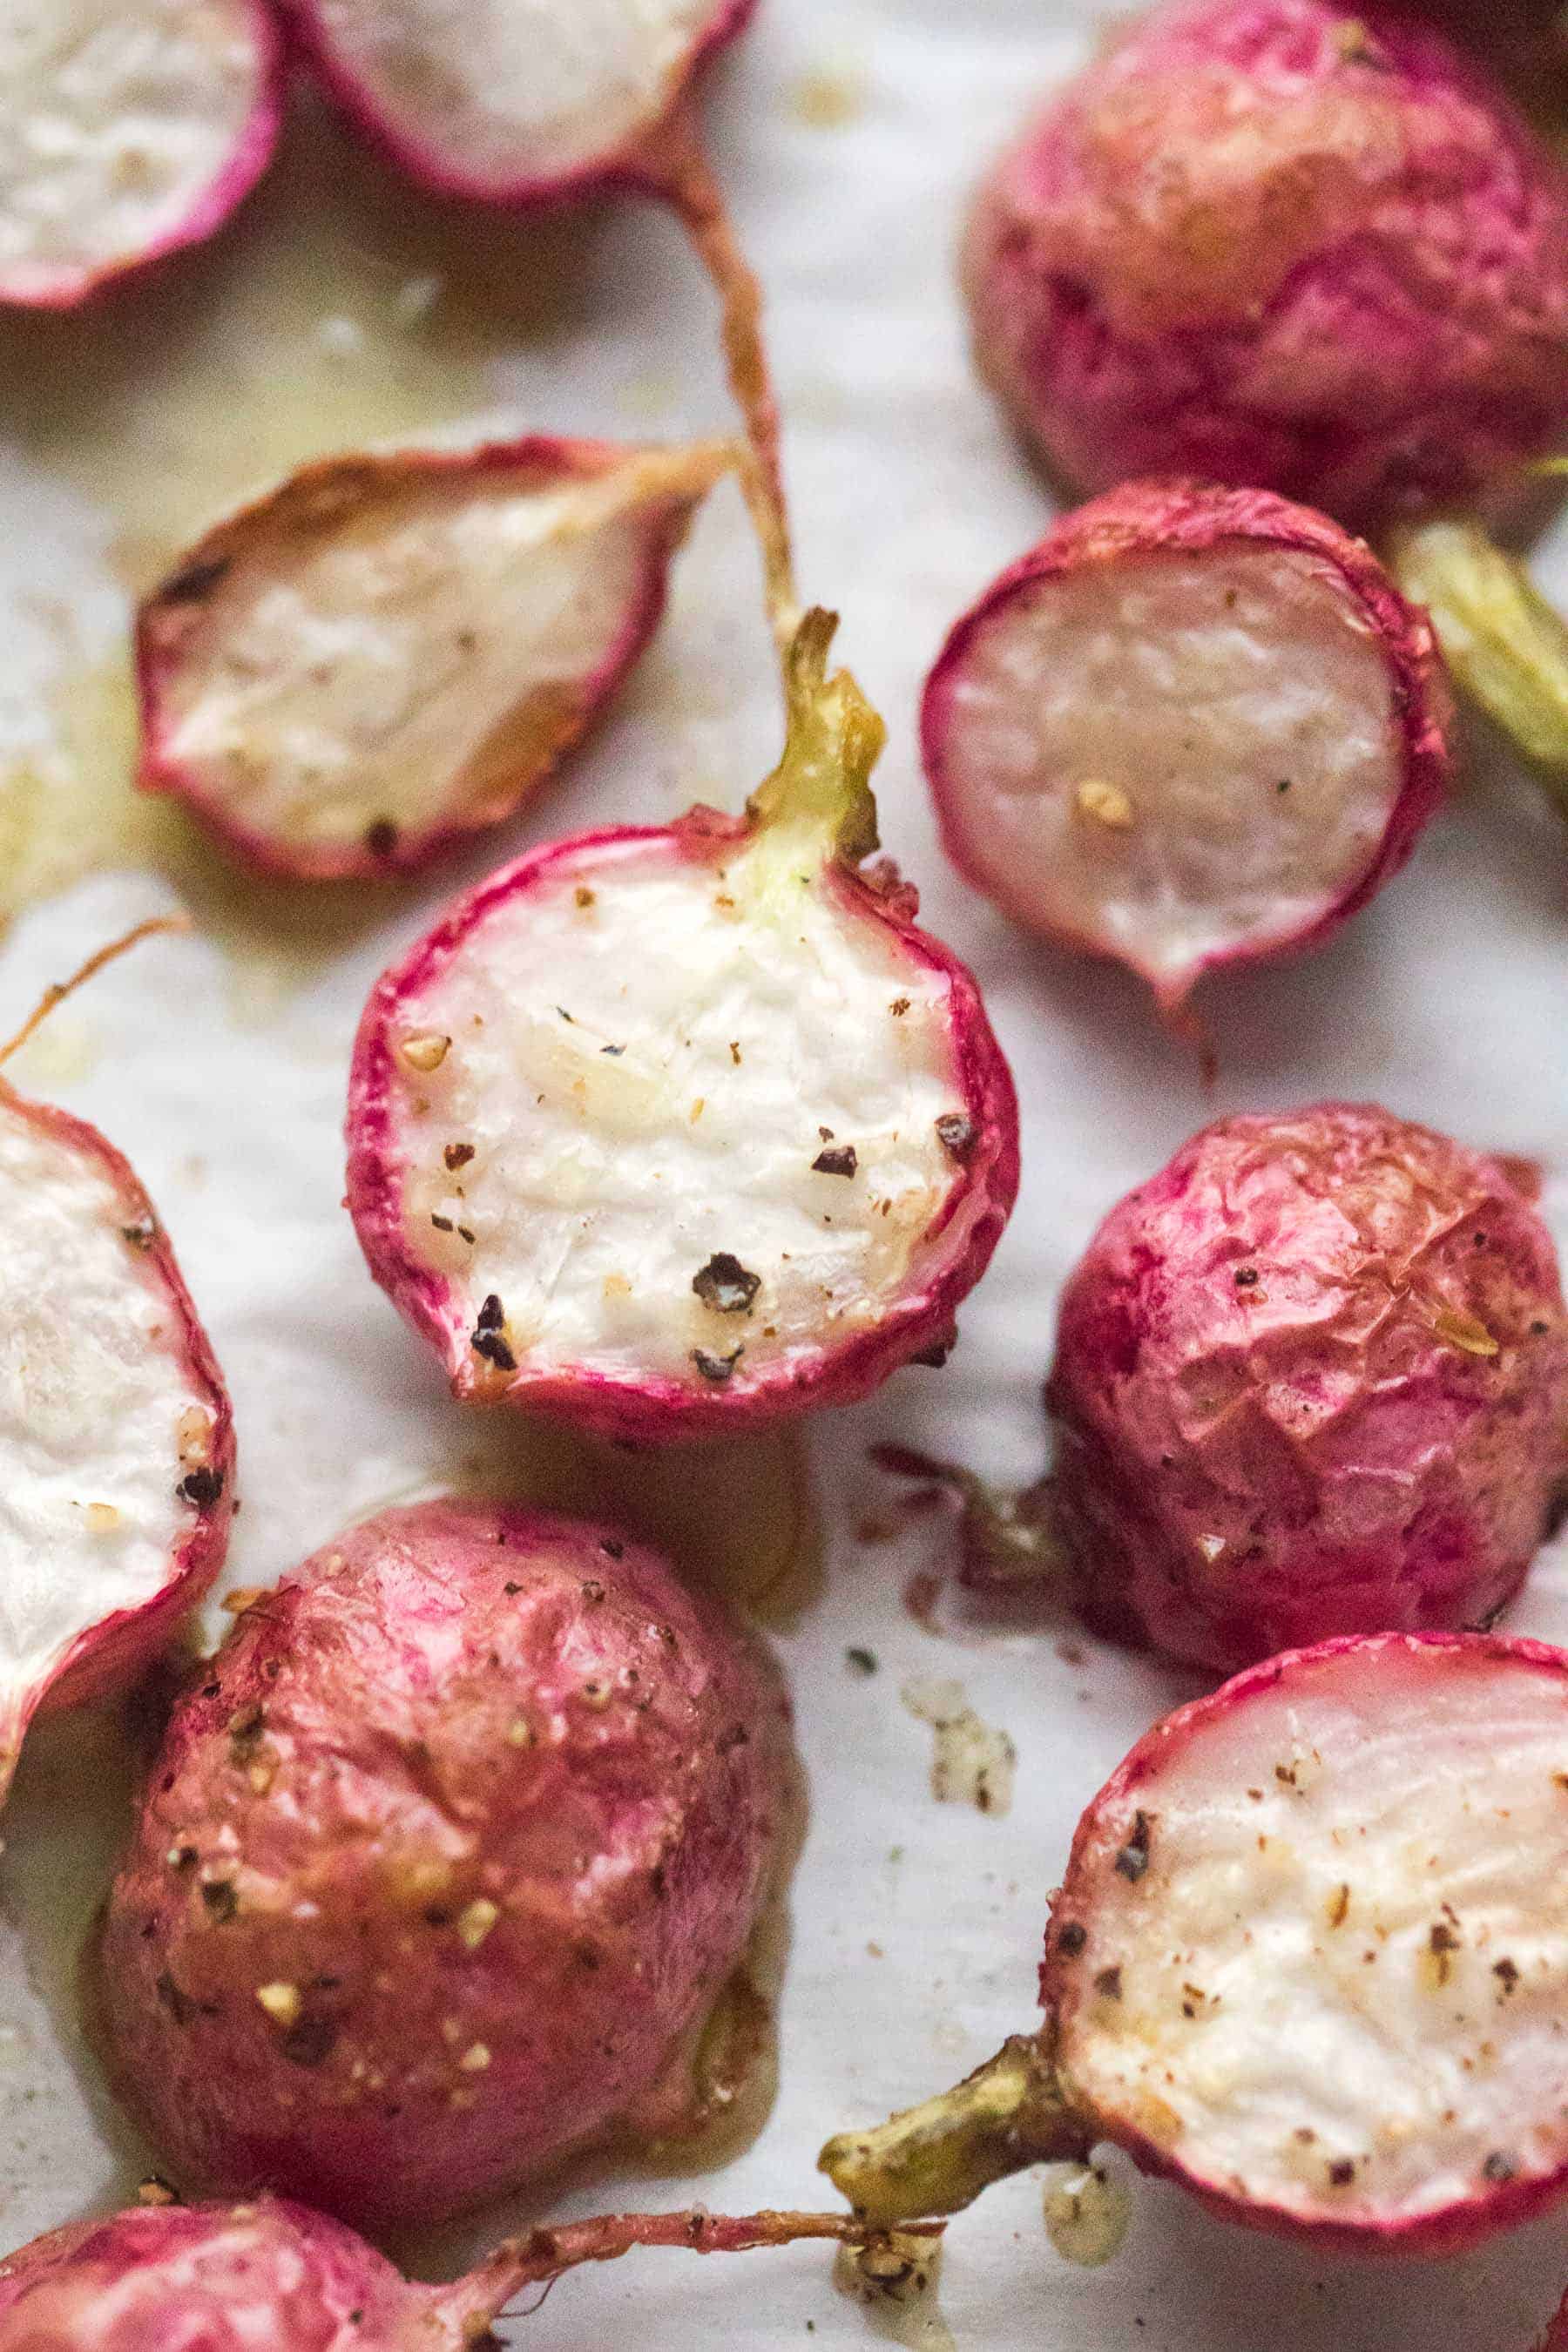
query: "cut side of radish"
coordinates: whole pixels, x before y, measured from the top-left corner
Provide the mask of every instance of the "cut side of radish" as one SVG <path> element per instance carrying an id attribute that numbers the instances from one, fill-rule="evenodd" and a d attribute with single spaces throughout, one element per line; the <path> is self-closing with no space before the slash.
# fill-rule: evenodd
<path id="1" fill-rule="evenodd" d="M 343 108 L 403 171 L 441 193 L 515 203 L 547 200 L 607 179 L 641 178 L 637 150 L 664 121 L 705 56 L 740 33 L 755 0 L 284 0 L 310 59 Z"/>
<path id="2" fill-rule="evenodd" d="M 1486 2233 L 1562 2193 L 1568 2164 L 1568 1657 L 1540 1645 L 1462 1637 L 1394 1637 L 1325 1645 L 1260 1666 L 1155 1728 L 1086 1814 L 1054 1913 L 1043 1992 L 1056 2021 L 1055 2060 L 1067 2098 L 1144 2163 L 1208 2194 L 1235 2218 L 1428 2250 Z"/>
<path id="3" fill-rule="evenodd" d="M 373 1272 L 444 1358 L 456 1394 L 552 1410 L 588 1424 L 663 1437 L 864 1395 L 898 1364 L 951 1339 L 953 1311 L 988 1260 L 1016 1190 L 1016 1114 L 1010 1079 L 969 973 L 913 923 L 910 896 L 857 862 L 873 837 L 867 781 L 881 730 L 846 676 L 825 679 L 825 614 L 806 623 L 794 664 L 791 732 L 784 764 L 742 822 L 699 812 L 668 830 L 604 832 L 542 848 L 482 884 L 379 982 L 362 1022 L 351 1086 L 349 1201 Z"/>
<path id="4" fill-rule="evenodd" d="M 0 304 L 65 309 L 126 271 L 211 236 L 254 185 L 270 159 L 282 114 L 281 47 L 270 12 L 258 0 L 7 0 L 0 11 Z"/>
<path id="5" fill-rule="evenodd" d="M 1426 618 L 1405 602 L 1367 549 L 1321 517 L 1266 493 L 1144 483 L 1116 491 L 1067 519 L 995 584 L 953 631 L 927 684 L 921 729 L 925 761 L 950 856 L 972 881 L 1026 928 L 1126 961 L 1174 1005 L 1207 968 L 1268 957 L 1319 940 L 1367 900 L 1404 861 L 1441 795 L 1448 767 L 1448 698 Z"/>
<path id="6" fill-rule="evenodd" d="M 211 1351 L 153 1207 L 124 1160 L 92 1127 L 0 1087 L 0 1191 L 7 1240 L 0 1260 L 0 1487 L 4 1495 L 5 1581 L 0 1599 L 0 1789 L 8 1785 L 24 1730 L 36 1711 L 79 1703 L 129 1679 L 161 1649 L 221 1566 L 232 1507 L 233 1442 L 229 1405 Z"/>
<path id="7" fill-rule="evenodd" d="M 647 644 L 661 614 L 668 568 L 698 503 L 734 459 L 727 444 L 665 450 L 534 436 L 462 451 L 426 449 L 333 458 L 310 466 L 208 530 L 141 609 L 138 635 L 145 788 L 174 793 L 247 862 L 279 875 L 322 880 L 412 868 L 511 812 L 590 727 Z"/>

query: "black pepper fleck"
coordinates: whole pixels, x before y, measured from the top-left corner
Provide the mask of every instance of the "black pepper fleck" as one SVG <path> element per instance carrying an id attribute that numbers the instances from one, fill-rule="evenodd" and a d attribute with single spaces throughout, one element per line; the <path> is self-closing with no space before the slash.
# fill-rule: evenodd
<path id="1" fill-rule="evenodd" d="M 853 1145 L 829 1147 L 821 1151 L 812 1162 L 813 1171 L 837 1177 L 853 1178 L 858 1171 L 858 1154 Z"/>
<path id="2" fill-rule="evenodd" d="M 177 1496 L 199 1507 L 208 1507 L 216 1503 L 223 1491 L 224 1476 L 222 1472 L 210 1466 L 202 1466 L 186 1474 L 175 1488 Z"/>
<path id="3" fill-rule="evenodd" d="M 727 1251 L 714 1254 L 692 1278 L 691 1287 L 703 1305 L 714 1312 L 725 1314 L 750 1314 L 761 1285 L 761 1278 Z"/>
<path id="4" fill-rule="evenodd" d="M 395 823 L 388 818 L 381 818 L 370 823 L 363 835 L 364 845 L 371 855 L 377 856 L 388 856 L 397 848 L 398 830 Z"/>
<path id="5" fill-rule="evenodd" d="M 1117 1854 L 1114 1866 L 1117 1872 L 1131 1883 L 1137 1883 L 1144 1874 L 1149 1865 L 1152 1825 L 1146 1813 L 1140 1810 L 1135 1814 L 1132 1833 Z"/>
<path id="6" fill-rule="evenodd" d="M 942 1145 L 952 1157 L 962 1162 L 967 1160 L 972 1155 L 976 1139 L 976 1130 L 973 1121 L 963 1114 L 945 1114 L 935 1120 L 935 1131 Z"/>
<path id="7" fill-rule="evenodd" d="M 744 1349 L 739 1346 L 727 1357 L 718 1357 L 701 1349 L 692 1350 L 692 1360 L 699 1373 L 705 1381 L 716 1385 L 722 1385 L 730 1381 Z"/>

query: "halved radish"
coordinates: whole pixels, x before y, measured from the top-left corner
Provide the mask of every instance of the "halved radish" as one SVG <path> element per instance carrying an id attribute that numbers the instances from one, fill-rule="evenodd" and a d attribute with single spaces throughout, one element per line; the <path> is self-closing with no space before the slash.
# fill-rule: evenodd
<path id="1" fill-rule="evenodd" d="M 955 2210 L 1003 2175 L 1109 2139 L 1231 2220 L 1342 2249 L 1427 2254 L 1477 2242 L 1568 2193 L 1568 2043 L 1561 2029 L 1568 1982 L 1568 1655 L 1534 1643 L 1440 1633 L 1337 1641 L 1267 1662 L 1164 1720 L 1141 1742 L 1084 1813 L 1051 1915 L 1040 1989 L 1047 2021 L 946 2096 L 825 2148 L 822 2166 L 868 2221 Z"/>
<path id="2" fill-rule="evenodd" d="M 1430 628 L 1363 545 L 1321 516 L 1265 492 L 1150 481 L 1117 489 L 1062 520 L 953 628 L 926 685 L 922 719 L 923 756 L 949 855 L 975 885 L 1027 929 L 1124 961 L 1174 1008 L 1205 970 L 1315 944 L 1362 906 L 1403 863 L 1440 798 L 1448 769 L 1448 698 Z"/>
<path id="3" fill-rule="evenodd" d="M 132 2346 L 206 2352 L 470 2352 L 493 2339 L 488 2327 L 527 2286 L 545 2286 L 581 2263 L 613 2260 L 638 2246 L 673 2246 L 701 2253 L 742 2252 L 809 2239 L 862 2242 L 867 2233 L 841 2215 L 765 2211 L 735 2219 L 696 2209 L 669 2213 L 617 2215 L 535 2230 L 500 2244 L 468 2274 L 442 2285 L 414 2285 L 354 2231 L 301 2205 L 263 2196 L 242 2204 L 183 2206 L 162 2201 L 68 2225 L 31 2242 L 0 2263 L 0 2352 L 132 2352 Z"/>
<path id="4" fill-rule="evenodd" d="M 550 1411 L 585 1425 L 656 1439 L 698 1434 L 865 1395 L 899 1364 L 949 1343 L 956 1307 L 986 1265 L 1017 1190 L 1016 1109 L 1010 1077 L 970 973 L 913 923 L 913 895 L 864 856 L 876 843 L 868 779 L 883 730 L 847 674 L 825 674 L 833 618 L 819 612 L 804 624 L 790 664 L 791 715 L 784 759 L 741 820 L 700 808 L 668 829 L 613 829 L 536 849 L 460 900 L 375 987 L 360 1026 L 349 1099 L 349 1204 L 373 1274 L 444 1360 L 456 1395 Z"/>
<path id="5" fill-rule="evenodd" d="M 0 15 L 0 305 L 69 308 L 123 273 L 213 235 L 253 186 L 271 157 L 282 112 L 282 68 L 279 35 L 264 0 L 10 0 Z"/>
<path id="6" fill-rule="evenodd" d="M 251 864 L 313 880 L 411 868 L 510 813 L 595 720 L 647 642 L 662 612 L 668 568 L 697 504 L 735 458 L 726 444 L 663 449 L 528 436 L 465 450 L 417 449 L 319 460 L 211 528 L 142 605 L 138 628 L 144 788 L 174 793 Z"/>
<path id="7" fill-rule="evenodd" d="M 219 1370 L 154 1209 L 126 1161 L 96 1129 L 54 1107 L 27 1101 L 0 1079 L 0 1489 L 5 1496 L 5 1592 L 0 1654 L 0 1802 L 10 1787 L 25 1730 L 36 1713 L 75 1706 L 127 1683 L 159 1653 L 221 1567 L 233 1506 L 232 1416 Z M 78 981 L 137 937 L 155 924 L 93 959 Z M 37 1014 L 0 1059 L 30 1033 Z M 65 992 L 52 990 L 40 1013 Z"/>
<path id="8" fill-rule="evenodd" d="M 1064 1286 L 1047 1401 L 1057 1442 L 1051 1474 L 1022 1496 L 994 1496 L 971 1477 L 894 1450 L 885 1467 L 956 1485 L 964 1499 L 964 1580 L 978 1586 L 1058 1580 L 1094 1630 L 1220 1671 L 1340 1633 L 1488 1627 L 1512 1597 L 1568 1500 L 1568 1322 L 1552 1236 L 1536 1204 L 1537 1171 L 1368 1105 L 1329 1103 L 1215 1121 L 1109 1213 Z"/>

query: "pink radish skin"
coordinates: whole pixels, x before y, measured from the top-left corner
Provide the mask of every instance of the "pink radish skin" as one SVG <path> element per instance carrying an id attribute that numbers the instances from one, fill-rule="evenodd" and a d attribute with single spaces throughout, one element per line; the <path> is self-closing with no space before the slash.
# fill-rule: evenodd
<path id="1" fill-rule="evenodd" d="M 948 854 L 966 878 L 1030 930 L 1125 961 L 1174 1010 L 1205 970 L 1268 959 L 1321 942 L 1399 870 L 1441 798 L 1449 770 L 1450 700 L 1428 623 L 1399 593 L 1368 549 L 1324 518 L 1266 492 L 1152 481 L 1124 486 L 1068 516 L 1004 574 L 952 631 L 924 689 L 921 749 Z"/>
<path id="2" fill-rule="evenodd" d="M 1047 1400 L 1058 1439 L 1049 1502 L 1080 1611 L 1095 1628 L 1222 1671 L 1331 1633 L 1487 1624 L 1515 1593 L 1568 1490 L 1568 1330 L 1555 1252 L 1519 1164 L 1479 1153 L 1373 1106 L 1322 1104 L 1294 1113 L 1228 1118 L 1203 1130 L 1108 1215 L 1065 1286 Z"/>
<path id="3" fill-rule="evenodd" d="M 824 2151 L 823 2165 L 859 2211 L 882 2227 L 910 2212 L 957 2210 L 995 2178 L 1110 2139 L 1228 2220 L 1338 2252 L 1432 2256 L 1474 2245 L 1561 2200 L 1568 2188 L 1568 2062 L 1560 2034 L 1568 1937 L 1568 1655 L 1531 1642 L 1436 1633 L 1343 1639 L 1267 1661 L 1161 1723 L 1141 1742 L 1084 1813 L 1051 1915 L 1040 1989 L 1046 2026 L 1015 2041 L 964 2084 L 873 2131 L 845 2134 Z"/>
<path id="4" fill-rule="evenodd" d="M 1047 464 L 1086 493 L 1134 476 L 1175 472 L 1272 488 L 1361 526 L 1391 511 L 1472 499 L 1553 445 L 1568 417 L 1568 180 L 1474 65 L 1411 17 L 1322 0 L 1184 0 L 1155 10 L 1039 114 L 986 178 L 969 230 L 963 271 L 982 368 Z"/>
<path id="5" fill-rule="evenodd" d="M 72 309 L 123 278 L 215 235 L 254 187 L 271 160 L 281 123 L 284 84 L 282 44 L 272 11 L 259 0 L 56 0 L 0 47 L 11 133 L 0 123 L 0 307 Z M 161 178 L 146 150 L 162 137 L 173 142 Z M 94 69 L 108 76 L 108 87 L 93 89 Z M 129 215 L 118 229 L 111 216 L 116 208 Z M 205 152 L 187 153 L 198 134 Z"/>
<path id="6" fill-rule="evenodd" d="M 421 449 L 314 462 L 206 531 L 141 608 L 137 633 L 144 790 L 174 794 L 247 866 L 279 878 L 332 880 L 416 870 L 511 813 L 594 724 L 647 646 L 662 614 L 668 570 L 700 499 L 734 460 L 726 446 L 665 450 L 532 436 L 464 450 Z"/>
<path id="7" fill-rule="evenodd" d="M 607 1528 L 526 1510 L 449 1500 L 388 1511 L 347 1533 L 247 1611 L 174 1712 L 107 1907 L 99 1969 L 104 2029 L 115 2079 L 178 2177 L 226 2193 L 277 2187 L 363 2224 L 428 2221 L 495 2196 L 670 2098 L 686 2048 L 742 1953 L 768 1885 L 788 1790 L 787 1704 L 769 1663 L 711 1599 L 686 1592 L 661 1559 Z"/>
<path id="8" fill-rule="evenodd" d="M 300 51 L 352 121 L 401 173 L 437 194 L 521 207 L 573 200 L 621 188 L 658 195 L 667 194 L 668 170 L 653 152 L 658 137 L 705 63 L 745 29 L 756 0 L 659 0 L 635 12 L 617 0 L 595 12 L 599 22 L 575 25 L 575 44 L 552 37 L 551 23 L 571 29 L 583 0 L 492 0 L 473 9 L 470 43 L 457 43 L 450 12 L 424 0 L 281 0 Z M 527 114 L 542 72 L 603 76 L 603 89 L 566 89 L 570 110 L 554 128 Z M 656 45 L 663 58 L 636 53 L 651 37 L 633 17 L 668 21 Z M 507 58 L 528 59 L 530 88 L 507 85 Z"/>
<path id="9" fill-rule="evenodd" d="M 0 1669 L 0 1801 L 8 1790 L 24 1734 L 33 1716 L 84 1704 L 129 1685 L 160 1653 L 215 1579 L 225 1556 L 233 1506 L 233 1418 L 220 1372 L 155 1211 L 126 1160 L 94 1128 L 51 1106 L 26 1101 L 0 1081 L 0 1183 L 7 1237 L 5 1410 L 0 1415 L 0 1448 L 10 1520 L 6 1655 Z"/>
<path id="10" fill-rule="evenodd" d="M 866 1395 L 900 1364 L 949 1344 L 957 1306 L 984 1268 L 1017 1191 L 1016 1108 L 1010 1078 L 970 973 L 912 922 L 913 895 L 859 861 L 875 838 L 868 777 L 881 728 L 845 675 L 825 679 L 826 634 L 808 621 L 793 673 L 791 733 L 784 762 L 742 821 L 699 810 L 665 830 L 610 830 L 535 850 L 462 899 L 376 986 L 362 1020 L 350 1083 L 348 1202 L 373 1275 L 443 1360 L 458 1397 L 540 1410 L 614 1435 L 656 1442 L 714 1434 Z"/>
<path id="11" fill-rule="evenodd" d="M 810 2238 L 853 2238 L 842 2216 L 763 2213 L 735 2219 L 701 2212 L 616 2216 L 537 2231 L 500 2245 L 471 2273 L 448 2285 L 410 2284 L 379 2252 L 346 2227 L 301 2205 L 263 2197 L 243 2205 L 149 2206 L 67 2226 L 35 2241 L 0 2263 L 0 2352 L 466 2352 L 490 2338 L 487 2327 L 525 2287 L 546 2284 L 578 2263 L 614 2259 L 639 2245 L 676 2245 L 696 2252 L 735 2252 Z"/>

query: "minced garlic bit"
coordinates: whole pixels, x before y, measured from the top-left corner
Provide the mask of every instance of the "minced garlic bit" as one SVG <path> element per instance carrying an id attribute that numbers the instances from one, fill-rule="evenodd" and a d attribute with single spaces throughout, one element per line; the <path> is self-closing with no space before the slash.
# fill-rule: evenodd
<path id="1" fill-rule="evenodd" d="M 1112 830 L 1131 830 L 1135 823 L 1135 808 L 1130 797 L 1121 787 L 1103 779 L 1088 779 L 1078 784 L 1076 794 L 1077 806 L 1082 814 Z"/>
<path id="2" fill-rule="evenodd" d="M 468 1950 L 475 1950 L 484 1942 L 500 1917 L 499 1907 L 488 1898 L 479 1897 L 468 1903 L 458 1915 L 456 1923 L 458 1934 Z"/>
<path id="3" fill-rule="evenodd" d="M 86 1506 L 85 1517 L 88 1528 L 93 1534 L 109 1534 L 118 1528 L 121 1517 L 118 1507 L 106 1503 L 95 1502 Z"/>
<path id="4" fill-rule="evenodd" d="M 301 2008 L 301 1995 L 297 1985 L 285 1982 L 270 1982 L 257 1989 L 256 1999 L 276 2023 L 286 2030 L 291 2028 L 298 2021 Z"/>
<path id="5" fill-rule="evenodd" d="M 422 1074 L 431 1074 L 442 1065 L 453 1042 L 449 1035 L 434 1033 L 419 1033 L 402 1039 L 398 1047 L 399 1055 L 407 1066 Z"/>
<path id="6" fill-rule="evenodd" d="M 1436 1336 L 1445 1342 L 1467 1353 L 1486 1358 L 1495 1357 L 1500 1352 L 1499 1342 L 1477 1318 L 1460 1310 L 1446 1308 L 1436 1314 L 1433 1327 Z"/>
<path id="7" fill-rule="evenodd" d="M 986 1725 L 970 1706 L 962 1685 L 954 1680 L 934 1679 L 908 1682 L 901 1691 L 902 1703 L 911 1714 L 932 1726 L 936 1736 L 931 1779 L 931 1792 L 941 1802 L 969 1802 L 984 1812 L 1002 1816 L 1011 1809 L 1016 1758 L 1015 1746 L 1004 1730 Z"/>
<path id="8" fill-rule="evenodd" d="M 491 2053 L 484 2043 L 475 2042 L 464 2053 L 458 2063 L 460 2070 L 468 2073 L 484 2072 L 491 2064 Z"/>

